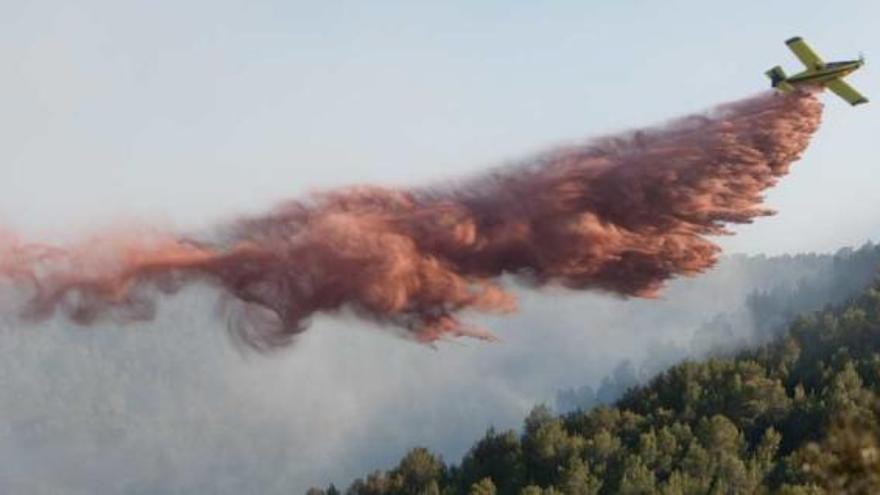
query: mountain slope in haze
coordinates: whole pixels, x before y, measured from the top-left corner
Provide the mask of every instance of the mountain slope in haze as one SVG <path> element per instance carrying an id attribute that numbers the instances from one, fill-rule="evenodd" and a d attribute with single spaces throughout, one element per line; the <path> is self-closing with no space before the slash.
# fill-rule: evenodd
<path id="1" fill-rule="evenodd" d="M 844 248 L 833 254 L 803 254 L 772 257 L 735 255 L 725 259 L 718 272 L 708 273 L 706 283 L 694 288 L 698 291 L 709 291 L 708 297 L 721 299 L 729 304 L 727 308 L 704 320 L 692 333 L 690 342 L 664 345 L 659 350 L 656 345 L 647 359 L 638 364 L 628 359 L 623 360 L 595 387 L 583 385 L 558 391 L 555 399 L 556 411 L 565 412 L 611 404 L 632 387 L 644 383 L 667 368 L 683 360 L 722 354 L 741 348 L 755 347 L 779 336 L 798 315 L 841 303 L 868 288 L 878 276 L 876 268 L 880 263 L 880 249 L 869 242 L 858 249 Z M 740 277 L 753 289 L 741 299 L 711 290 L 722 286 L 732 277 Z M 682 299 L 703 307 L 705 303 L 694 294 Z"/>
<path id="2" fill-rule="evenodd" d="M 412 449 L 390 472 L 378 471 L 353 483 L 347 493 L 358 494 L 461 493 L 484 494 L 741 493 L 880 493 L 880 286 L 874 286 L 845 304 L 801 316 L 771 342 L 732 356 L 685 362 L 666 370 L 645 385 L 633 388 L 612 406 L 555 416 L 546 407 L 538 407 L 526 418 L 522 432 L 489 430 L 469 451 L 459 465 L 447 465 L 425 448 Z M 335 492 L 331 490 L 312 490 L 312 494 Z"/>
<path id="3" fill-rule="evenodd" d="M 503 338 L 502 343 L 442 346 L 437 351 L 356 327 L 360 323 L 342 318 L 315 321 L 318 332 L 309 332 L 290 350 L 270 357 L 242 356 L 230 345 L 214 314 L 215 293 L 196 287 L 162 303 L 155 323 L 121 327 L 109 324 L 86 331 L 60 318 L 43 325 L 31 326 L 0 316 L 0 493 L 140 493 L 285 494 L 305 492 L 309 486 L 349 482 L 378 466 L 393 466 L 413 445 L 426 445 L 450 460 L 460 460 L 490 424 L 500 431 L 518 427 L 533 405 L 552 401 L 558 389 L 588 385 L 599 391 L 603 378 L 627 359 L 637 381 L 628 384 L 625 371 L 602 392 L 610 404 L 630 385 L 646 381 L 684 358 L 700 359 L 717 348 L 759 343 L 763 331 L 747 307 L 756 294 L 770 294 L 786 314 L 821 307 L 828 301 L 839 301 L 863 292 L 880 260 L 880 248 L 869 245 L 832 254 L 724 257 L 716 268 L 698 277 L 673 281 L 660 300 L 623 300 L 598 294 L 522 290 L 522 312 L 483 321 Z M 816 292 L 810 307 L 800 307 L 799 286 Z"/>

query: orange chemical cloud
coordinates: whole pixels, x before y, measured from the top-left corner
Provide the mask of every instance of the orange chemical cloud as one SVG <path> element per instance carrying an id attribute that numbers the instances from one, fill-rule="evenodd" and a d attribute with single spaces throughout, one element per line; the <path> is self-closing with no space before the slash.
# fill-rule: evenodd
<path id="1" fill-rule="evenodd" d="M 810 93 L 781 96 L 766 94 L 720 107 L 709 113 L 556 150 L 454 186 L 405 189 L 360 186 L 321 193 L 288 202 L 265 215 L 229 222 L 220 241 L 194 242 L 170 233 L 110 233 L 73 247 L 31 246 L 0 232 L 0 275 L 27 294 L 21 316 L 38 320 L 60 312 L 85 325 L 107 316 L 126 321 L 149 320 L 155 315 L 157 297 L 196 282 L 217 287 L 233 302 L 230 324 L 246 342 L 261 350 L 283 345 L 306 329 L 310 316 L 343 310 L 375 323 L 402 328 L 415 339 L 426 342 L 457 335 L 491 339 L 491 333 L 459 321 L 460 311 L 508 312 L 516 309 L 515 299 L 498 282 L 503 274 L 531 287 L 560 286 L 575 290 L 600 290 L 627 296 L 654 297 L 670 277 L 695 275 L 714 265 L 720 250 L 707 236 L 726 234 L 725 226 L 772 214 L 762 206 L 762 193 L 784 176 L 806 148 L 821 119 L 822 104 Z"/>

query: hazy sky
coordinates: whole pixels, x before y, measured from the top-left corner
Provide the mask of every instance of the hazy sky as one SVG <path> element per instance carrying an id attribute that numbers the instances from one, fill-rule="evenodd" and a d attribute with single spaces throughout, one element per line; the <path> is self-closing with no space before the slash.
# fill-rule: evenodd
<path id="1" fill-rule="evenodd" d="M 880 4 L 870 0 L 842 2 L 804 0 L 784 2 L 627 1 L 263 2 L 241 1 L 148 2 L 4 0 L 0 5 L 0 223 L 33 233 L 91 227 L 137 218 L 185 228 L 268 207 L 278 200 L 310 189 L 361 182 L 411 184 L 447 178 L 525 156 L 555 144 L 655 122 L 765 90 L 768 83 L 762 72 L 777 63 L 794 72 L 799 64 L 782 43 L 788 36 L 803 35 L 827 59 L 852 58 L 864 51 L 870 64 L 850 81 L 878 103 L 855 108 L 828 96 L 825 122 L 803 161 L 768 198 L 780 215 L 742 229 L 740 236 L 723 241 L 731 250 L 753 252 L 828 250 L 878 237 L 880 196 L 875 190 L 880 77 L 871 62 L 880 59 Z"/>

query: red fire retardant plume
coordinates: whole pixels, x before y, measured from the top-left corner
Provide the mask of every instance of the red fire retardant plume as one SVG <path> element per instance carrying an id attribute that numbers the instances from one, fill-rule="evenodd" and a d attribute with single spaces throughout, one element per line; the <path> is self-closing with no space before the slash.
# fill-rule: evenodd
<path id="1" fill-rule="evenodd" d="M 28 244 L 0 232 L 0 277 L 17 289 L 22 317 L 39 320 L 60 311 L 84 325 L 106 317 L 129 321 L 153 318 L 157 294 L 171 293 L 188 284 L 209 284 L 227 295 L 230 325 L 247 342 L 261 350 L 283 345 L 305 329 L 312 314 L 345 311 L 380 324 L 398 328 L 422 342 L 460 334 L 488 338 L 490 334 L 461 322 L 456 315 L 463 310 L 505 312 L 515 310 L 514 298 L 498 284 L 503 274 L 530 286 L 560 286 L 575 290 L 599 290 L 627 296 L 652 297 L 673 276 L 698 274 L 715 264 L 720 249 L 706 237 L 725 233 L 725 224 L 750 222 L 771 212 L 762 206 L 762 192 L 775 184 L 801 155 L 820 123 L 821 105 L 813 94 L 778 95 L 767 94 L 719 107 L 709 113 L 548 152 L 542 156 L 453 185 L 413 189 L 360 186 L 326 192 L 290 201 L 262 216 L 236 221 L 221 228 L 220 241 L 198 242 L 163 232 L 111 233 L 65 248 Z"/>

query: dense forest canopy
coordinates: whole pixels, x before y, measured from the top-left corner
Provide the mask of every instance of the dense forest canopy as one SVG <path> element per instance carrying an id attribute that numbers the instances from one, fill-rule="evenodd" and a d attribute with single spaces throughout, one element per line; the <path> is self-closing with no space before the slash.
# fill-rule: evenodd
<path id="1" fill-rule="evenodd" d="M 874 286 L 841 305 L 802 315 L 770 341 L 735 354 L 679 363 L 653 378 L 648 384 L 633 387 L 613 405 L 556 415 L 543 405 L 532 410 L 520 431 L 487 431 L 458 464 L 448 464 L 425 447 L 410 450 L 392 470 L 375 472 L 352 483 L 346 493 L 362 495 L 464 493 L 469 494 L 646 494 L 767 493 L 802 494 L 831 493 L 880 493 L 880 286 Z M 339 493 L 332 485 L 326 490 L 312 489 L 310 495 Z M 755 299 L 755 308 L 770 307 L 761 303 L 762 295 Z M 811 289 L 805 286 L 801 294 L 810 294 Z"/>
<path id="2" fill-rule="evenodd" d="M 839 304 L 859 294 L 873 283 L 880 260 L 880 248 L 869 243 L 858 249 L 843 249 L 832 256 L 811 254 L 788 255 L 771 258 L 736 256 L 726 259 L 722 270 L 728 273 L 739 272 L 752 281 L 755 289 L 749 292 L 741 303 L 737 300 L 728 300 L 729 307 L 705 320 L 694 332 L 690 344 L 685 346 L 664 345 L 661 353 L 656 345 L 645 362 L 635 363 L 629 359 L 621 361 L 595 388 L 587 384 L 557 391 L 555 404 L 557 411 L 566 412 L 611 404 L 632 387 L 644 383 L 669 367 L 685 359 L 725 354 L 737 349 L 754 347 L 769 342 L 787 330 L 790 323 L 801 314 L 818 310 L 827 305 Z M 723 275 L 723 272 L 709 273 L 708 277 Z M 723 286 L 724 276 L 714 282 Z M 700 300 L 688 299 L 698 305 Z"/>

